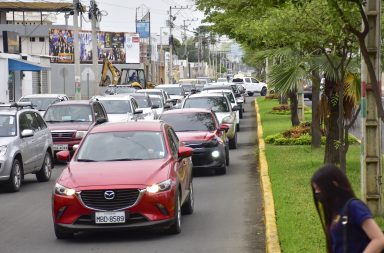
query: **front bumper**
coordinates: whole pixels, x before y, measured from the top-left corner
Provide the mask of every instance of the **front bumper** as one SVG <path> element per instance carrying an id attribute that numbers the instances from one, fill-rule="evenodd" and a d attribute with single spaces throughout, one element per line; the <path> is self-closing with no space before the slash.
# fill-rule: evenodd
<path id="1" fill-rule="evenodd" d="M 11 170 L 12 168 L 13 159 L 9 157 L 5 156 L 1 156 L 3 157 L 0 157 L 0 181 L 5 181 L 9 179 Z"/>

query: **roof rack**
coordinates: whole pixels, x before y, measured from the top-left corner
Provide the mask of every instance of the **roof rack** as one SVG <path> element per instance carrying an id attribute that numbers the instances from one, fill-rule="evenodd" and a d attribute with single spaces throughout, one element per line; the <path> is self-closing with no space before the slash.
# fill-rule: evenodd
<path id="1" fill-rule="evenodd" d="M 18 110 L 20 110 L 27 107 L 33 109 L 34 109 L 33 105 L 31 101 L 27 102 L 14 102 L 10 104 L 5 104 L 1 103 L 0 106 L 1 107 L 6 107 L 13 108 L 13 107 L 17 109 Z"/>

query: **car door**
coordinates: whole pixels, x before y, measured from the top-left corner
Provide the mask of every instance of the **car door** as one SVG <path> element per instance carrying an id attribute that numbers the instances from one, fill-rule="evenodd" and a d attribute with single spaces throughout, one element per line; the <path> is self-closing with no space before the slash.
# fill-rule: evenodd
<path id="1" fill-rule="evenodd" d="M 255 78 L 251 78 L 252 82 L 252 84 L 256 87 L 255 89 L 259 92 L 260 92 L 262 88 L 262 84 L 257 80 Z"/>
<path id="2" fill-rule="evenodd" d="M 33 114 L 37 121 L 39 125 L 39 133 L 38 148 L 39 150 L 37 156 L 37 167 L 39 170 L 43 163 L 47 149 L 52 143 L 52 139 L 51 134 L 46 124 L 42 118 L 39 113 L 35 113 Z"/>
<path id="3" fill-rule="evenodd" d="M 23 169 L 25 174 L 33 171 L 35 164 L 34 159 L 35 161 L 35 154 L 34 150 L 35 142 L 35 138 L 34 136 L 26 137 L 22 137 L 21 134 L 23 130 L 33 130 L 33 129 L 31 125 L 32 124 L 31 119 L 31 115 L 27 116 L 29 114 L 25 112 L 26 113 L 21 113 L 19 116 L 19 124 L 20 146 L 20 150 L 22 158 L 23 164 Z"/>

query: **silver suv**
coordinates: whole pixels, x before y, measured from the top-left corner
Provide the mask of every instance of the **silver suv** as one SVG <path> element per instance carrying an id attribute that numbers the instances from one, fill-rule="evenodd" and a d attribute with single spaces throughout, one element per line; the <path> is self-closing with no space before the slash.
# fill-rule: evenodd
<path id="1" fill-rule="evenodd" d="M 12 192 L 19 191 L 23 178 L 25 174 L 36 174 L 36 177 L 39 182 L 45 182 L 50 180 L 53 165 L 52 160 L 52 139 L 51 134 L 46 124 L 36 109 L 32 109 L 32 102 L 21 102 L 10 104 L 0 104 L 0 182 L 4 183 L 7 189 Z"/>

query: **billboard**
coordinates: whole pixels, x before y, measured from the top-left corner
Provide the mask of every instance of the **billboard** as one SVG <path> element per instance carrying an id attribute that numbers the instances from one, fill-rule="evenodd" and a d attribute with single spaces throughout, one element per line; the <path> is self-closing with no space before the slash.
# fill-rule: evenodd
<path id="1" fill-rule="evenodd" d="M 140 63 L 135 59 L 139 57 L 140 52 L 139 49 L 139 38 L 137 34 L 98 31 L 97 34 L 97 53 L 98 61 L 101 62 L 106 58 L 113 63 Z M 50 48 L 49 53 L 52 57 L 50 62 L 57 63 L 74 63 L 73 36 L 73 31 L 69 30 L 51 29 L 49 37 L 49 42 Z M 92 51 L 92 33 L 89 31 L 79 31 L 80 57 L 80 62 L 85 64 L 92 63 L 93 52 Z"/>
<path id="2" fill-rule="evenodd" d="M 150 36 L 150 22 L 137 21 L 136 24 L 136 30 L 140 37 L 141 38 L 149 38 Z"/>
<path id="3" fill-rule="evenodd" d="M 7 31 L 3 31 L 3 52 L 5 53 L 16 54 L 20 54 L 21 52 L 20 47 L 20 43 L 19 34 L 15 32 Z"/>

